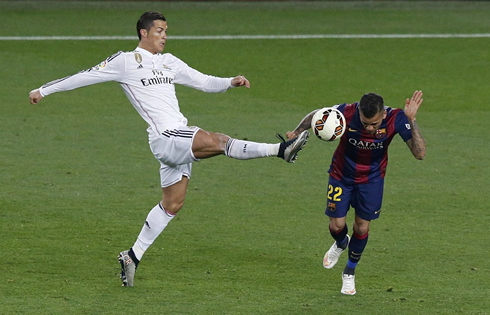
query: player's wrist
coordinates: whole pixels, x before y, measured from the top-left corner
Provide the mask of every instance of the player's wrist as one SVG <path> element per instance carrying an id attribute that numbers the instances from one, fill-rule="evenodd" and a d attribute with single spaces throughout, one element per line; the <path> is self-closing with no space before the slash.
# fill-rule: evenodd
<path id="1" fill-rule="evenodd" d="M 294 137 L 296 137 L 300 135 L 302 131 L 303 131 L 305 130 L 296 129 L 293 131 Z"/>
<path id="2" fill-rule="evenodd" d="M 45 97 L 46 96 L 44 92 L 43 93 L 43 89 L 41 86 L 38 90 L 39 94 L 43 97 Z"/>

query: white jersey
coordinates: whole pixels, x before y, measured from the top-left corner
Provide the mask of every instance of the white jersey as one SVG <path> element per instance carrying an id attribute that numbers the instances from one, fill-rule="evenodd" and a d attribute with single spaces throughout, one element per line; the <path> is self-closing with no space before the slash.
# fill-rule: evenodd
<path id="1" fill-rule="evenodd" d="M 40 88 L 40 92 L 43 97 L 56 92 L 66 91 L 93 84 L 110 81 L 119 82 L 131 103 L 148 125 L 148 132 L 150 140 L 156 136 L 161 135 L 164 130 L 187 125 L 187 120 L 181 112 L 175 90 L 175 84 L 183 85 L 207 92 L 223 92 L 232 87 L 231 82 L 233 78 L 220 78 L 204 74 L 190 67 L 181 60 L 169 53 L 159 54 L 153 54 L 148 51 L 138 47 L 132 52 L 119 52 L 108 58 L 100 64 L 89 69 L 67 77 L 47 83 Z"/>

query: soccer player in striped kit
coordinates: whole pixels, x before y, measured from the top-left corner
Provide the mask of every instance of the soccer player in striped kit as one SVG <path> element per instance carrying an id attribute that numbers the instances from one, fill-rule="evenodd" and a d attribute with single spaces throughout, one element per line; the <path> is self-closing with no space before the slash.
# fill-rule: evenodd
<path id="1" fill-rule="evenodd" d="M 415 91 L 411 99 L 406 99 L 404 110 L 384 106 L 383 97 L 374 93 L 366 93 L 359 102 L 333 106 L 344 114 L 346 122 L 346 130 L 341 138 L 333 156 L 329 171 L 326 214 L 329 218 L 329 230 L 335 241 L 324 257 L 323 264 L 325 268 L 330 269 L 334 267 L 343 251 L 348 248 L 349 255 L 347 264 L 343 271 L 342 276 L 343 283 L 341 293 L 351 295 L 356 294 L 355 281 L 355 269 L 367 244 L 370 221 L 378 218 L 380 214 L 383 194 L 384 180 L 388 159 L 388 147 L 395 135 L 399 134 L 406 143 L 415 158 L 421 160 L 425 158 L 426 145 L 416 120 L 416 114 L 422 102 L 422 91 Z M 303 119 L 295 130 L 287 133 L 287 138 L 292 139 L 311 127 L 311 121 L 316 109 Z M 352 237 L 349 237 L 346 222 L 346 215 L 351 205 L 355 210 L 355 216 Z"/>
<path id="2" fill-rule="evenodd" d="M 35 105 L 44 97 L 53 93 L 66 91 L 93 84 L 111 81 L 119 82 L 132 105 L 148 125 L 149 145 L 155 157 L 160 163 L 160 172 L 162 192 L 162 200 L 149 213 L 138 237 L 131 249 L 119 253 L 119 261 L 121 265 L 121 277 L 124 286 L 133 286 L 136 269 L 144 253 L 183 206 L 188 184 L 191 174 L 192 163 L 197 160 L 222 155 L 241 160 L 275 156 L 283 159 L 287 162 L 294 163 L 298 153 L 307 141 L 308 131 L 303 132 L 293 139 L 274 144 L 260 143 L 235 139 L 223 134 L 205 131 L 197 127 L 187 127 L 187 120 L 181 112 L 175 91 L 175 84 L 180 84 L 207 92 L 223 92 L 233 87 L 250 87 L 249 81 L 243 76 L 220 78 L 204 74 L 190 67 L 180 59 L 169 53 L 162 54 L 166 43 L 167 21 L 160 12 L 147 11 L 139 19 L 136 26 L 139 39 L 138 47 L 132 52 L 118 52 L 98 65 L 74 75 L 50 82 L 30 92 L 30 102 Z"/>

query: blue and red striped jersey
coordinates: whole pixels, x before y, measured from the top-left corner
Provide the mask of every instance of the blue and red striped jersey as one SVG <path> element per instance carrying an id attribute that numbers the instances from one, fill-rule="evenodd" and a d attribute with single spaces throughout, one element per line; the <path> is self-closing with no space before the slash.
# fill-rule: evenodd
<path id="1" fill-rule="evenodd" d="M 350 104 L 346 103 L 334 106 L 344 114 L 346 121 L 346 129 L 333 155 L 332 162 L 329 171 L 331 176 L 348 184 L 358 184 L 370 182 L 384 178 L 388 161 L 388 147 L 394 136 L 398 133 L 405 142 L 412 138 L 411 129 L 407 118 L 402 110 L 385 106 L 386 113 L 386 117 L 375 134 L 371 134 L 367 133 L 360 119 L 359 108 L 358 102 Z"/>

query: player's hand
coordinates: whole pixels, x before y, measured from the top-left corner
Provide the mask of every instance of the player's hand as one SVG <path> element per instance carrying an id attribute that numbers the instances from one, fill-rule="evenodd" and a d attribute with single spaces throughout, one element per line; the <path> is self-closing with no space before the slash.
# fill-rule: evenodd
<path id="1" fill-rule="evenodd" d="M 246 86 L 244 87 L 250 88 L 250 83 L 244 76 L 240 75 L 232 79 L 232 83 L 231 81 L 232 86 L 237 87 Z"/>
<path id="2" fill-rule="evenodd" d="M 415 117 L 419 108 L 423 101 L 422 97 L 423 95 L 422 91 L 418 90 L 416 90 L 413 95 L 411 99 L 406 99 L 404 112 L 407 117 L 409 121 L 411 121 L 415 120 Z"/>
<path id="3" fill-rule="evenodd" d="M 31 104 L 35 104 L 39 103 L 39 102 L 43 97 L 40 92 L 39 89 L 34 89 L 36 90 L 32 90 L 29 94 L 30 102 Z"/>
<path id="4" fill-rule="evenodd" d="M 287 133 L 286 131 L 286 136 L 288 140 L 294 139 L 295 138 L 299 136 L 299 133 L 295 131 L 291 132 L 292 131 L 288 131 Z"/>

